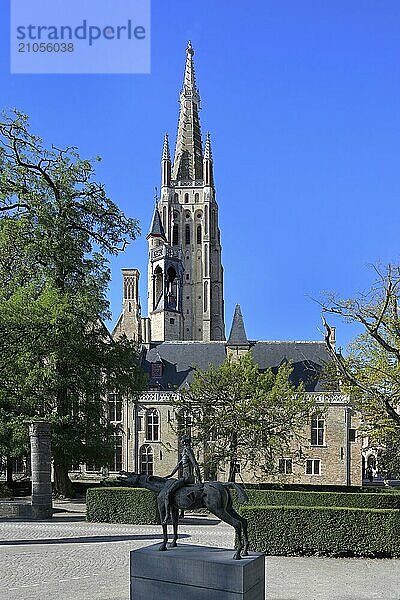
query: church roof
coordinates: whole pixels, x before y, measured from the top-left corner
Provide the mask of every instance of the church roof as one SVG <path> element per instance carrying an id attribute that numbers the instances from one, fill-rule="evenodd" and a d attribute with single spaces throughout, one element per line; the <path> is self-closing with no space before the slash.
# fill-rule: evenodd
<path id="1" fill-rule="evenodd" d="M 226 359 L 226 348 L 228 344 L 223 341 L 204 342 L 198 341 L 170 341 L 150 344 L 150 348 L 144 351 L 142 366 L 144 370 L 149 376 L 149 384 L 151 388 L 157 386 L 161 390 L 174 390 L 184 386 L 191 381 L 196 367 L 201 370 L 206 370 L 211 363 L 218 368 Z M 271 368 L 275 372 L 283 362 L 291 362 L 293 369 L 291 380 L 296 386 L 302 380 L 307 391 L 322 391 L 323 387 L 319 381 L 320 374 L 324 366 L 330 359 L 325 342 L 305 341 L 249 341 L 250 350 L 261 371 Z M 161 376 L 153 377 L 152 367 L 153 363 L 163 363 Z"/>
<path id="2" fill-rule="evenodd" d="M 152 237 L 150 236 L 156 237 L 160 237 L 166 240 L 165 232 L 162 223 L 160 215 L 157 206 L 155 206 L 153 217 L 150 229 L 147 238 Z"/>
<path id="3" fill-rule="evenodd" d="M 236 304 L 232 325 L 227 345 L 230 346 L 248 345 L 249 344 L 246 333 L 243 318 L 241 311 L 240 305 Z"/>

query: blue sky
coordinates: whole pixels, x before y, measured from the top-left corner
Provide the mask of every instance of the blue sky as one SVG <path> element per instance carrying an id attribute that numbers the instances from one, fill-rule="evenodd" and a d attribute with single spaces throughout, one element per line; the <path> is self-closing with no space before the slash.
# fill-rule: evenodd
<path id="1" fill-rule="evenodd" d="M 369 264 L 399 260 L 400 181 L 399 174 L 400 142 L 400 3 L 396 0 L 375 1 L 255 0 L 247 3 L 229 0 L 152 0 L 152 66 L 150 75 L 9 75 L 9 0 L 0 0 L 0 84 L 2 108 L 16 106 L 31 116 L 32 129 L 57 146 L 76 145 L 83 156 L 103 156 L 97 172 L 111 196 L 127 214 L 139 218 L 144 235 L 112 262 L 111 306 L 115 322 L 121 307 L 121 267 L 137 267 L 141 272 L 142 308 L 146 315 L 147 232 L 153 208 L 154 187 L 160 182 L 160 157 L 163 135 L 167 130 L 174 145 L 187 39 L 193 40 L 197 80 L 202 100 L 201 122 L 203 133 L 211 130 L 225 274 L 225 302 L 228 333 L 236 301 L 241 304 L 249 339 L 321 339 L 320 308 L 311 300 L 325 290 L 335 290 L 345 296 L 367 288 L 374 277 Z M 344 346 L 353 332 L 345 325 L 338 328 L 338 343 Z"/>

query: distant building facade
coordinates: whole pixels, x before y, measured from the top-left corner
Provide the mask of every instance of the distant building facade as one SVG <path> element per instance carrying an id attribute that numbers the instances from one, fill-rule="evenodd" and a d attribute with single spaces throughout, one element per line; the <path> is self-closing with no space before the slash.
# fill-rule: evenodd
<path id="1" fill-rule="evenodd" d="M 240 306 L 236 307 L 229 338 L 225 341 L 223 275 L 220 235 L 210 135 L 208 134 L 203 148 L 199 116 L 200 98 L 195 77 L 192 45 L 188 42 L 183 86 L 180 96 L 180 108 L 177 137 L 173 163 L 171 159 L 168 135 L 165 135 L 161 161 L 161 190 L 156 202 L 148 237 L 148 271 L 147 278 L 148 298 L 147 317 L 142 317 L 139 296 L 139 270 L 123 268 L 123 309 L 112 334 L 116 338 L 123 335 L 137 342 L 142 358 L 142 365 L 149 378 L 149 388 L 134 405 L 111 397 L 113 422 L 121 424 L 116 459 L 110 471 L 122 469 L 166 475 L 171 472 L 177 461 L 179 432 L 190 429 L 194 424 L 183 420 L 173 407 L 173 398 L 192 380 L 194 368 L 207 369 L 210 363 L 219 367 L 228 356 L 251 352 L 260 369 L 277 369 L 284 360 L 293 364 L 292 380 L 296 384 L 303 380 L 307 392 L 315 397 L 318 406 L 304 432 L 305 444 L 296 450 L 301 459 L 294 461 L 291 456 L 281 457 L 277 465 L 280 480 L 290 483 L 357 485 L 362 483 L 361 442 L 357 435 L 358 419 L 346 395 L 324 392 L 319 381 L 321 371 L 329 356 L 324 342 L 268 341 L 248 341 Z M 237 465 L 238 474 L 244 481 L 255 481 L 255 475 L 244 462 Z"/>

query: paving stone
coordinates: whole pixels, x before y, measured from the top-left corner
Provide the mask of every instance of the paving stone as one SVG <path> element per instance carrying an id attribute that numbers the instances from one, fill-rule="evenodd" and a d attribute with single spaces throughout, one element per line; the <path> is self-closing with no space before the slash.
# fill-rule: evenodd
<path id="1" fill-rule="evenodd" d="M 72 511 L 73 505 L 65 501 L 64 506 L 70 512 L 58 513 L 51 521 L 29 522 L 0 520 L 0 600 L 129 600 L 129 558 L 131 550 L 157 543 L 162 538 L 160 526 L 147 526 L 87 523 L 83 521 L 82 504 Z M 317 557 L 266 557 L 266 600 L 400 600 L 400 560 L 336 559 Z M 180 526 L 181 542 L 216 547 L 233 548 L 234 537 L 232 528 L 214 519 L 201 517 L 184 519 Z"/>

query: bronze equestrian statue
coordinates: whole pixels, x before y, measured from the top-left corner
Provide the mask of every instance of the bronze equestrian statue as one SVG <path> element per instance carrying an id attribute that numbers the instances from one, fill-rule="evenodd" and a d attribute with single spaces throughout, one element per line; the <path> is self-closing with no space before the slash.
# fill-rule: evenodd
<path id="1" fill-rule="evenodd" d="M 173 527 L 173 537 L 170 547 L 176 547 L 178 536 L 178 520 L 179 510 L 206 508 L 218 518 L 235 528 L 237 544 L 233 558 L 237 559 L 248 555 L 248 545 L 247 520 L 236 512 L 233 507 L 229 487 L 237 490 L 239 503 L 247 502 L 248 498 L 245 492 L 240 486 L 233 482 L 226 483 L 215 481 L 201 483 L 200 471 L 192 449 L 190 445 L 190 437 L 186 435 L 182 437 L 182 456 L 176 467 L 171 474 L 172 476 L 181 466 L 183 471 L 183 477 L 179 479 L 167 478 L 137 473 L 121 471 L 119 479 L 126 485 L 133 487 L 143 487 L 157 494 L 158 509 L 163 531 L 163 542 L 159 549 L 163 551 L 167 550 L 167 523 L 170 515 Z M 193 470 L 200 482 L 194 483 Z"/>
<path id="2" fill-rule="evenodd" d="M 202 480 L 199 466 L 190 444 L 190 437 L 188 434 L 184 434 L 181 438 L 181 458 L 172 472 L 167 478 L 168 480 L 164 491 L 165 493 L 165 517 L 163 522 L 167 523 L 170 516 L 170 498 L 175 491 L 184 486 L 193 484 L 196 482 L 201 484 Z M 181 468 L 182 470 L 182 477 L 176 480 L 171 478 Z"/>

